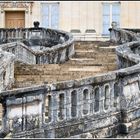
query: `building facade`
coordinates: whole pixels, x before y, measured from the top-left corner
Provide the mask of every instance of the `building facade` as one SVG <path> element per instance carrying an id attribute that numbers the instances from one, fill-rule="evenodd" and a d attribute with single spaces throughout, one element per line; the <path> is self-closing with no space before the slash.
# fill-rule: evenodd
<path id="1" fill-rule="evenodd" d="M 40 26 L 44 27 L 49 28 L 59 29 L 71 32 L 81 32 L 79 33 L 84 34 L 87 32 L 95 32 L 97 36 L 108 36 L 109 34 L 108 28 L 111 26 L 112 21 L 116 21 L 118 25 L 122 28 L 139 28 L 139 21 L 140 23 L 139 16 L 140 2 L 138 1 L 23 1 L 14 1 L 10 2 L 2 1 L 0 3 L 0 28 L 19 27 L 32 27 L 34 21 L 38 21 L 40 22 Z"/>

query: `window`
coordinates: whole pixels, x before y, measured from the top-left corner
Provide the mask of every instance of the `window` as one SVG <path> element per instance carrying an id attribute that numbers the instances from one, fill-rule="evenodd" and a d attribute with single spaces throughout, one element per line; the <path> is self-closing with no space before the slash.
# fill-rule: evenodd
<path id="1" fill-rule="evenodd" d="M 111 27 L 111 23 L 114 21 L 118 23 L 117 24 L 118 28 L 120 25 L 120 3 L 104 3 L 103 6 L 103 35 L 109 35 L 109 31 L 107 30 Z"/>
<path id="2" fill-rule="evenodd" d="M 47 3 L 42 3 L 41 6 L 42 4 L 41 9 L 41 26 L 43 27 L 56 29 L 58 28 L 59 20 L 59 4 L 57 3 L 49 3 L 51 4 Z"/>

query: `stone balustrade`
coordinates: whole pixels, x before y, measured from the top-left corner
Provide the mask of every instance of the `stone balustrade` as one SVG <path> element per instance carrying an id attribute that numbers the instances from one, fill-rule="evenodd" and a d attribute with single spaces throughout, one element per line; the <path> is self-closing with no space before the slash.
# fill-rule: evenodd
<path id="1" fill-rule="evenodd" d="M 28 47 L 24 44 L 20 42 L 11 42 L 13 43 L 8 43 L 0 45 L 0 48 L 4 51 L 10 52 L 11 53 L 15 55 L 15 61 L 23 62 L 27 64 L 36 64 L 36 57 L 34 51 L 30 48 Z"/>
<path id="2" fill-rule="evenodd" d="M 118 70 L 114 71 L 104 74 L 92 77 L 88 77 L 84 79 L 74 80 L 57 83 L 40 85 L 34 87 L 22 88 L 11 90 L 4 91 L 0 93 L 0 100 L 3 105 L 4 110 L 3 121 L 3 127 L 12 132 L 12 137 L 34 137 L 61 138 L 63 137 L 80 138 L 90 133 L 91 137 L 115 137 L 119 134 L 123 134 L 126 135 L 140 128 L 139 124 L 140 120 L 140 63 L 139 48 L 140 44 L 138 35 L 131 31 L 119 29 L 115 28 L 116 29 L 110 29 L 111 35 L 111 41 L 115 42 L 119 45 L 116 49 L 116 53 L 118 58 Z"/>
<path id="3" fill-rule="evenodd" d="M 48 64 L 63 63 L 75 54 L 73 42 L 74 40 L 72 35 L 66 32 L 58 30 L 41 28 L 41 27 L 36 28 L 34 27 L 35 28 L 31 28 L 5 29 L 1 28 L 0 31 L 0 42 L 1 46 L 5 46 L 1 48 L 3 48 L 9 45 L 9 47 L 11 47 L 11 44 L 10 45 L 8 43 L 13 43 L 14 46 L 15 42 L 19 45 L 16 45 L 16 49 L 18 50 L 18 53 L 14 54 L 18 56 L 15 57 L 17 58 L 23 62 L 27 62 L 26 61 L 31 64 L 42 64 L 46 63 Z M 27 54 L 29 57 L 29 61 L 27 61 Z M 15 51 L 11 52 L 14 53 L 14 52 Z M 25 57 L 24 55 L 25 53 Z"/>

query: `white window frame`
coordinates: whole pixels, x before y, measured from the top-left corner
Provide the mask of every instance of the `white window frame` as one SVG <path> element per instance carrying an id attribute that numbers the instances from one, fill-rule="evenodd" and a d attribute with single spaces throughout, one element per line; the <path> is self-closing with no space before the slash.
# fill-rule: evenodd
<path id="1" fill-rule="evenodd" d="M 112 22 L 113 13 L 113 9 L 112 11 L 113 4 L 121 4 L 121 2 L 103 2 L 102 5 L 103 8 L 104 4 L 109 4 L 109 28 L 111 28 L 111 25 L 113 21 Z M 103 32 L 103 31 L 102 29 L 102 34 L 105 35 Z M 103 15 L 103 14 L 102 13 L 102 15 Z M 102 25 L 102 27 L 103 27 L 103 26 Z"/>
<path id="2" fill-rule="evenodd" d="M 55 2 L 41 2 L 41 9 L 43 4 L 48 4 L 49 8 L 49 12 L 48 19 L 49 19 L 48 23 L 48 27 L 46 28 L 53 28 L 51 27 L 52 23 L 51 25 L 52 21 L 51 23 L 52 19 L 51 17 L 52 13 L 51 12 L 52 4 L 58 4 L 58 9 L 59 7 L 60 2 L 57 2 L 53 1 Z M 58 29 L 59 27 L 59 19 L 58 21 Z M 42 14 L 41 16 L 41 22 L 42 20 Z M 58 11 L 60 11 L 59 9 Z M 58 14 L 58 16 L 59 16 L 59 15 Z"/>

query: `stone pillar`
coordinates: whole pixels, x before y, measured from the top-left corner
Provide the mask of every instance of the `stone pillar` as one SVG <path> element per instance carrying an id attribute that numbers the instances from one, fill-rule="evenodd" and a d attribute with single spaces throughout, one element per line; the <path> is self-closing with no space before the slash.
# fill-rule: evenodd
<path id="1" fill-rule="evenodd" d="M 52 109 L 53 103 L 53 96 L 49 96 L 50 98 L 48 100 L 48 117 L 49 121 L 48 119 L 49 122 L 53 122 L 53 107 Z"/>
<path id="2" fill-rule="evenodd" d="M 65 94 L 66 103 L 65 101 L 66 105 L 65 103 L 66 109 L 66 118 L 67 120 L 71 119 L 71 94 L 68 90 L 67 92 L 69 92 Z"/>
<path id="3" fill-rule="evenodd" d="M 104 112 L 104 108 L 105 94 L 104 86 L 105 85 L 99 87 L 100 90 L 99 91 L 99 112 L 102 113 Z"/>
<path id="4" fill-rule="evenodd" d="M 56 122 L 58 119 L 59 121 L 58 116 L 59 103 L 59 99 L 57 94 L 51 96 L 52 98 L 52 121 Z"/>
<path id="5" fill-rule="evenodd" d="M 78 93 L 77 100 L 77 117 L 80 118 L 83 116 L 83 91 L 82 93 L 81 89 L 79 89 L 77 95 Z"/>
<path id="6" fill-rule="evenodd" d="M 26 39 L 29 39 L 29 30 L 28 29 L 24 32 L 26 32 Z"/>
<path id="7" fill-rule="evenodd" d="M 65 121 L 67 116 L 66 115 L 66 108 L 67 110 L 66 105 L 66 93 L 64 93 L 64 108 L 63 112 L 64 118 L 63 118 Z"/>
<path id="8" fill-rule="evenodd" d="M 16 33 L 15 37 L 17 40 L 18 36 L 18 30 L 16 28 Z"/>
<path id="9" fill-rule="evenodd" d="M 2 39 L 2 30 L 0 30 L 0 39 Z"/>

